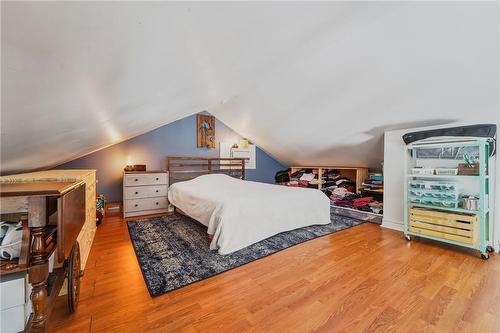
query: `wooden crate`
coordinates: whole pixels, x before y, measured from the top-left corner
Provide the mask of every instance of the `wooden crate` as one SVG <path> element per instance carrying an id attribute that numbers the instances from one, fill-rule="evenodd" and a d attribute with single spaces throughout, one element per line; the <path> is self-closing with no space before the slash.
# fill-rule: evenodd
<path id="1" fill-rule="evenodd" d="M 472 245 L 477 245 L 479 238 L 479 220 L 478 215 L 472 214 L 458 214 L 434 211 L 421 208 L 411 208 L 409 212 L 409 231 L 415 233 L 445 239 Z"/>

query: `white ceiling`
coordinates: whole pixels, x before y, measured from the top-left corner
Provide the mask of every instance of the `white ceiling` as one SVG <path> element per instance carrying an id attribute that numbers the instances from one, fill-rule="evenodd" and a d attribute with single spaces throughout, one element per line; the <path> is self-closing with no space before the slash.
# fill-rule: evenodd
<path id="1" fill-rule="evenodd" d="M 256 2 L 236 3 L 96 2 L 2 2 L 1 27 L 1 124 L 2 172 L 32 169 L 54 165 L 134 136 L 201 110 L 208 111 L 282 161 L 291 164 L 337 164 L 378 166 L 382 159 L 382 134 L 385 129 L 407 128 L 458 121 L 500 122 L 500 3 L 432 3 L 358 2 L 312 3 Z"/>

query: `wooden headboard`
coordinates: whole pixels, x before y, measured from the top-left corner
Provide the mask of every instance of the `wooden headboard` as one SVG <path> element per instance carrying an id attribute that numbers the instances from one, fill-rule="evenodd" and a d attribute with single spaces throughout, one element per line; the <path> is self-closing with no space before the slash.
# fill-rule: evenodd
<path id="1" fill-rule="evenodd" d="M 203 174 L 222 173 L 227 174 L 233 177 L 245 180 L 245 162 L 246 158 L 214 158 L 192 157 L 188 157 L 168 156 L 166 159 L 166 169 L 169 173 L 169 177 L 171 181 L 189 180 L 197 177 Z"/>

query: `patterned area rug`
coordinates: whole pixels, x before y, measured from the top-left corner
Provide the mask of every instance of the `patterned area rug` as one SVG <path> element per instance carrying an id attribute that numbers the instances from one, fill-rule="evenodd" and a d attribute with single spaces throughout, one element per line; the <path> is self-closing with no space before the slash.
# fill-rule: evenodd
<path id="1" fill-rule="evenodd" d="M 128 222 L 129 233 L 144 277 L 151 296 L 157 296 L 237 267 L 306 241 L 352 227 L 364 222 L 331 214 L 331 224 L 325 225 L 316 225 L 281 233 L 233 253 L 226 255 L 220 255 L 216 252 L 209 249 L 210 240 L 207 235 L 205 226 L 185 216 L 177 215 L 133 221 Z"/>

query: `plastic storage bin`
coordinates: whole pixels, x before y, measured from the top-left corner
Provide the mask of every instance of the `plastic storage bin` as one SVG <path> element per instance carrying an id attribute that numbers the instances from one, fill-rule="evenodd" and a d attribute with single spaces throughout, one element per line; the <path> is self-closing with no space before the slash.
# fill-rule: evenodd
<path id="1" fill-rule="evenodd" d="M 438 181 L 411 180 L 413 181 L 409 181 L 409 188 L 412 189 L 435 190 L 454 191 L 455 191 L 457 187 L 455 183 Z"/>
<path id="2" fill-rule="evenodd" d="M 418 204 L 423 204 L 438 207 L 455 208 L 459 208 L 460 198 L 456 184 L 448 182 L 416 180 L 409 181 L 409 198 L 411 203 Z"/>
<path id="3" fill-rule="evenodd" d="M 409 189 L 411 197 L 428 198 L 446 199 L 451 200 L 458 200 L 459 198 L 459 194 L 457 191 L 453 190 L 434 190 L 414 189 Z"/>
<path id="4" fill-rule="evenodd" d="M 451 199 L 431 198 L 422 198 L 421 200 L 421 204 L 430 205 L 437 207 L 454 208 L 458 208 L 459 204 L 459 202 L 458 198 L 456 199 Z"/>

